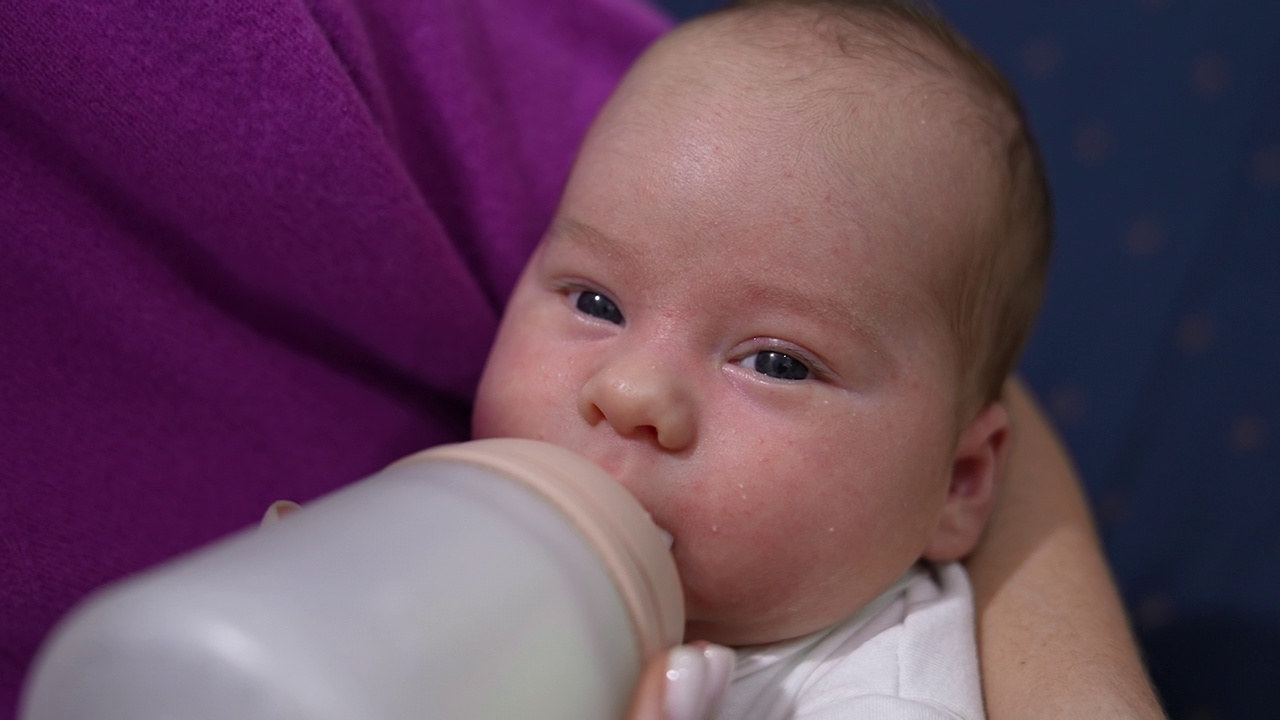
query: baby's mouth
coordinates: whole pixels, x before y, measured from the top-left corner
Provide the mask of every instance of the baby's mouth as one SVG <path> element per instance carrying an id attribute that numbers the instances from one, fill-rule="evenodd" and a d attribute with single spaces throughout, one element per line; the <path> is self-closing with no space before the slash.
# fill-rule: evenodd
<path id="1" fill-rule="evenodd" d="M 668 531 L 657 523 L 652 514 L 646 511 L 646 514 L 661 538 L 668 550 L 672 550 L 674 543 L 674 537 L 671 532 Z"/>
<path id="2" fill-rule="evenodd" d="M 620 464 L 616 462 L 610 462 L 597 456 L 587 455 L 585 456 L 597 465 L 625 487 L 621 480 L 622 474 Z M 645 508 L 650 520 L 654 525 L 668 550 L 673 549 L 674 543 L 674 537 L 671 532 L 659 525 L 651 513 Z M 639 502 L 640 498 L 634 498 Z M 580 449 L 575 451 L 582 452 Z"/>

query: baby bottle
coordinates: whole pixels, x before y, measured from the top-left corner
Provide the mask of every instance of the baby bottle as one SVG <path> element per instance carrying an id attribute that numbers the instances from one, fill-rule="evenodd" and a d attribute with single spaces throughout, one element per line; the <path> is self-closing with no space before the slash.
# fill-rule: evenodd
<path id="1" fill-rule="evenodd" d="M 476 718 L 551 720 L 621 718 L 646 660 L 680 641 L 684 622 L 682 595 L 668 543 L 640 505 L 606 472 L 568 450 L 530 440 L 486 440 L 433 448 L 322 498 L 270 526 L 245 531 L 97 592 L 62 621 L 38 655 L 20 707 L 23 720 L 402 720 Z"/>

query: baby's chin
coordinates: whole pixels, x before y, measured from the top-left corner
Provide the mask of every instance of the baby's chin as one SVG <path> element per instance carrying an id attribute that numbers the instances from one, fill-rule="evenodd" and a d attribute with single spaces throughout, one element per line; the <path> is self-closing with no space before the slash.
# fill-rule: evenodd
<path id="1" fill-rule="evenodd" d="M 784 620 L 760 620 L 744 623 L 692 620 L 686 623 L 684 642 L 686 643 L 700 640 L 732 647 L 762 646 L 787 641 L 813 633 L 835 624 L 840 618 L 832 618 L 827 620 L 792 617 Z"/>

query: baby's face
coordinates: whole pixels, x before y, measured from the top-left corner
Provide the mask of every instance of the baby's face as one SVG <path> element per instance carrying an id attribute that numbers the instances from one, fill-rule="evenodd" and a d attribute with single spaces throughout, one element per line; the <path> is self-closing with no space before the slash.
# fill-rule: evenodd
<path id="1" fill-rule="evenodd" d="M 810 117 L 741 92 L 719 92 L 687 79 L 692 70 L 677 54 L 648 61 L 621 89 L 585 144 L 554 222 L 514 292 L 479 390 L 473 429 L 477 437 L 515 436 L 544 440 L 578 451 L 616 476 L 672 535 L 689 617 L 687 636 L 736 645 L 775 641 L 814 630 L 848 615 L 887 587 L 921 555 L 937 526 L 952 468 L 956 377 L 950 339 L 926 278 L 930 264 L 920 240 L 946 232 L 902 207 L 901 193 L 914 179 L 869 163 L 866 178 L 836 171 Z M 884 146 L 882 138 L 845 138 L 844 143 Z M 675 72 L 687 92 L 656 80 Z"/>

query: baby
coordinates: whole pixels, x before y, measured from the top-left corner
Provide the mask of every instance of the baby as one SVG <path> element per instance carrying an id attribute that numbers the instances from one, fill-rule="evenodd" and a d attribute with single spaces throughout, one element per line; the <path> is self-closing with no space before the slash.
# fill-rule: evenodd
<path id="1" fill-rule="evenodd" d="M 615 475 L 672 535 L 689 617 L 685 637 L 737 647 L 738 668 L 720 717 L 981 717 L 982 710 L 969 585 L 958 561 L 974 547 L 987 518 L 1011 434 L 999 394 L 1038 310 L 1050 246 L 1049 202 L 1043 171 L 1017 100 L 1001 76 L 939 19 L 910 5 L 891 2 L 778 2 L 746 3 L 686 24 L 655 45 L 628 74 L 585 139 L 554 221 L 515 289 L 479 389 L 474 420 L 475 437 L 527 437 L 573 448 Z"/>

